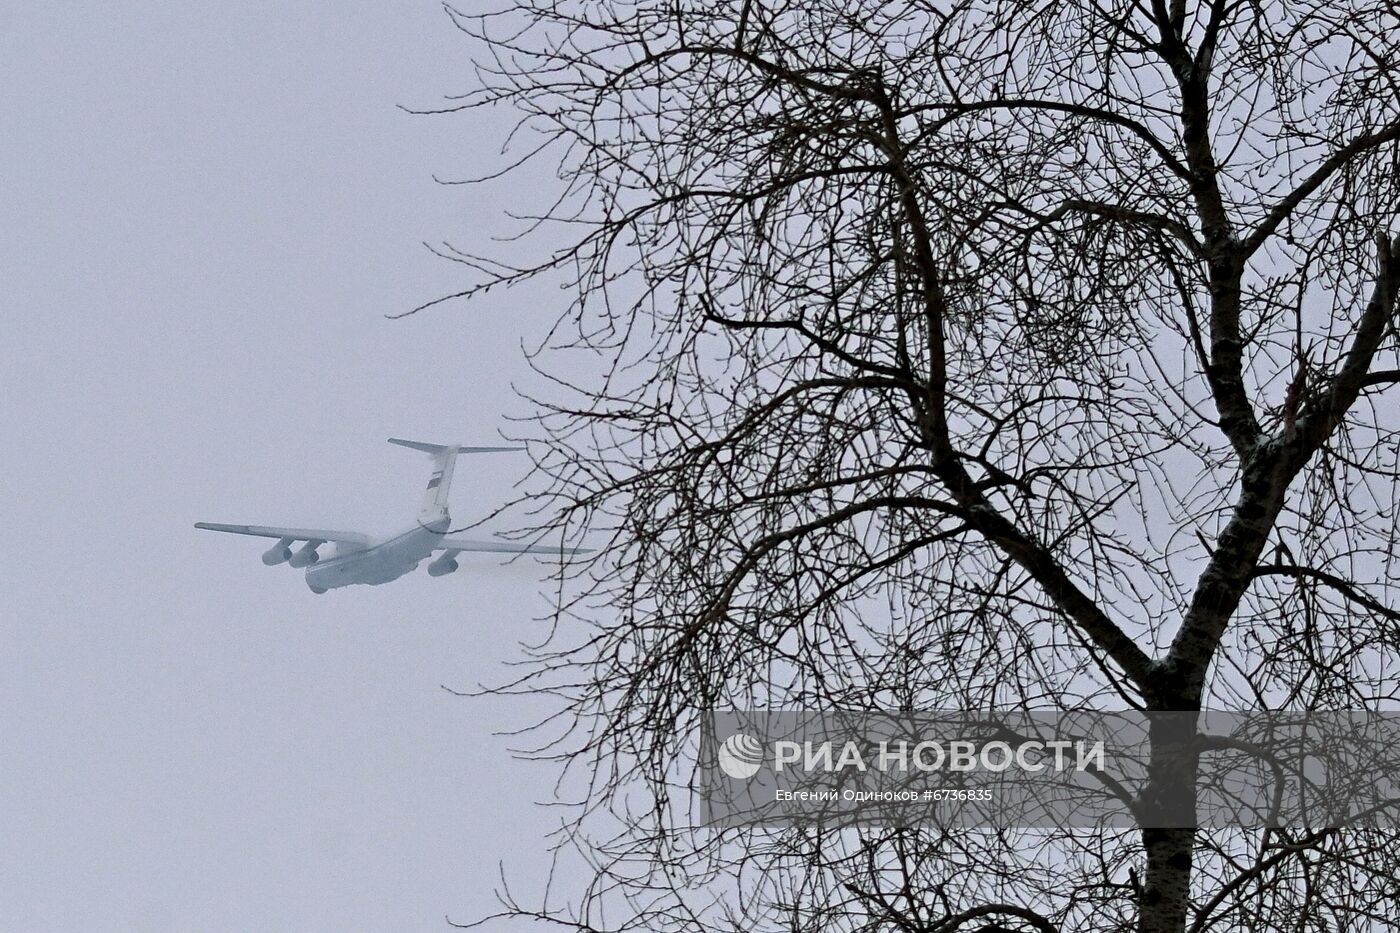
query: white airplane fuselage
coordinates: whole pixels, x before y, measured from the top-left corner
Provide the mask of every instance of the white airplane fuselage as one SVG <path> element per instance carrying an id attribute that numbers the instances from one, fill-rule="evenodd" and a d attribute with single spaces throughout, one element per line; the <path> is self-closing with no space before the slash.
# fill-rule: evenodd
<path id="1" fill-rule="evenodd" d="M 414 570 L 439 547 L 449 526 L 449 518 L 445 515 L 363 548 L 336 553 L 309 566 L 304 573 L 308 587 L 318 595 L 334 588 L 358 584 L 376 585 L 392 581 Z"/>

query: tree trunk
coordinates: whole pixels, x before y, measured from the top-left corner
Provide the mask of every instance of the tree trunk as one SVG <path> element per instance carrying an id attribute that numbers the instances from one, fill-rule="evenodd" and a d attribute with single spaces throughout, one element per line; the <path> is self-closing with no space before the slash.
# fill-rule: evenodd
<path id="1" fill-rule="evenodd" d="M 1143 845 L 1147 856 L 1146 873 L 1141 889 L 1138 933 L 1185 933 L 1188 912 L 1196 818 L 1196 786 L 1198 753 L 1196 744 L 1197 712 L 1149 712 L 1150 757 L 1147 781 L 1139 801 Z"/>
<path id="2" fill-rule="evenodd" d="M 1185 933 L 1188 907 L 1195 829 L 1174 829 L 1146 828 L 1141 833 L 1147 856 L 1146 876 L 1141 891 L 1138 928 L 1139 933 Z"/>

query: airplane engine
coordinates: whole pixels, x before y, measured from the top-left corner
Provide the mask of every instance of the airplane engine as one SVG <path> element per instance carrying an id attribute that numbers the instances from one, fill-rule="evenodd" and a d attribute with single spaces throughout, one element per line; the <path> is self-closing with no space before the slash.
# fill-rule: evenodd
<path id="1" fill-rule="evenodd" d="M 458 569 L 459 565 L 455 558 L 455 552 L 448 551 L 430 563 L 427 569 L 430 576 L 437 577 L 452 573 Z"/>
<path id="2" fill-rule="evenodd" d="M 262 555 L 262 562 L 267 566 L 273 566 L 290 561 L 294 556 L 289 546 L 293 539 L 282 539 Z"/>
<path id="3" fill-rule="evenodd" d="M 314 564 L 320 559 L 316 549 L 322 542 L 316 541 L 311 541 L 291 555 L 289 562 L 290 566 L 298 568 L 305 567 Z"/>

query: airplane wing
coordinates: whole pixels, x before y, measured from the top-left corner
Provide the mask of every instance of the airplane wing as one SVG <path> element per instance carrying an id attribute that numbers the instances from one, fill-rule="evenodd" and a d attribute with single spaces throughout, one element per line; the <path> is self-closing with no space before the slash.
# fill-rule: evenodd
<path id="1" fill-rule="evenodd" d="M 529 553 L 555 556 L 590 552 L 592 549 L 539 544 L 524 544 L 500 540 L 492 541 L 473 540 L 450 535 L 444 537 L 439 544 L 435 546 L 434 550 L 452 551 L 511 553 Z"/>
<path id="2" fill-rule="evenodd" d="M 298 541 L 318 541 L 333 542 L 359 548 L 367 547 L 373 542 L 369 535 L 353 532 L 298 528 L 284 528 L 265 526 L 243 525 L 196 522 L 196 528 L 221 532 Z"/>

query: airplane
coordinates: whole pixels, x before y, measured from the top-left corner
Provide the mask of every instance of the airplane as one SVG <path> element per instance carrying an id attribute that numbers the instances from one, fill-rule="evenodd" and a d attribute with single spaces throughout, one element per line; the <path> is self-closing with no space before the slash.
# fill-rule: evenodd
<path id="1" fill-rule="evenodd" d="M 407 574 L 435 552 L 442 552 L 427 568 L 430 576 L 439 577 L 458 570 L 457 554 L 463 552 L 529 553 L 559 556 L 587 552 L 585 548 L 525 545 L 501 541 L 478 541 L 447 534 L 450 524 L 448 496 L 458 454 L 517 451 L 525 448 L 438 445 L 390 437 L 389 443 L 431 454 L 434 466 L 414 528 L 381 540 L 359 532 L 197 522 L 198 529 L 278 539 L 261 557 L 267 567 L 285 563 L 294 568 L 305 568 L 306 583 L 314 594 L 323 594 L 330 589 L 358 584 L 375 585 L 389 582 Z M 293 552 L 292 544 L 305 542 Z"/>

